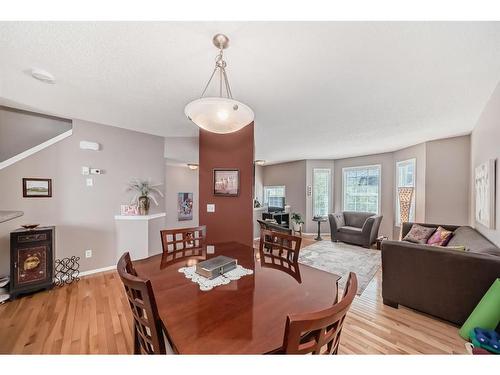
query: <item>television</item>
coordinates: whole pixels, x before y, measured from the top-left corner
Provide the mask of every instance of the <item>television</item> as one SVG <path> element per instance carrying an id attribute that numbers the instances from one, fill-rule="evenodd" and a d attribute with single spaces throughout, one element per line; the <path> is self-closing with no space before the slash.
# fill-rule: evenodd
<path id="1" fill-rule="evenodd" d="M 284 211 L 285 207 L 285 198 L 283 197 L 269 197 L 268 200 L 268 212 L 277 212 Z"/>

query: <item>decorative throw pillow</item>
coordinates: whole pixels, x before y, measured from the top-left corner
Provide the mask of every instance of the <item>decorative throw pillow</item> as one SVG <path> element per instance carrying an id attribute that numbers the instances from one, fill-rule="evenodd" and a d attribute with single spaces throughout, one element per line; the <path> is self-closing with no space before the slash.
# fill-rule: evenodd
<path id="1" fill-rule="evenodd" d="M 413 224 L 410 230 L 407 234 L 403 239 L 405 241 L 421 244 L 426 244 L 429 237 L 433 234 L 436 229 L 437 228 L 431 228 L 422 226 L 417 224 Z"/>
<path id="2" fill-rule="evenodd" d="M 453 233 L 452 231 L 449 231 L 440 226 L 438 226 L 438 227 L 432 236 L 427 240 L 427 244 L 433 246 L 446 246 L 446 245 L 452 237 Z"/>

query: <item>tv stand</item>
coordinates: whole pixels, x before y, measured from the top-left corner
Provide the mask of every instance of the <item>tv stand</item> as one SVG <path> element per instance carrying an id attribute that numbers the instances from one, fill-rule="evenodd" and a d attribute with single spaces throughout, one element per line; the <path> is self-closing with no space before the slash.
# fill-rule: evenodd
<path id="1" fill-rule="evenodd" d="M 263 212 L 262 214 L 262 218 L 263 220 L 270 219 L 274 219 L 277 223 L 279 225 L 285 228 L 289 228 L 290 222 L 290 217 L 289 213 L 281 212 Z"/>

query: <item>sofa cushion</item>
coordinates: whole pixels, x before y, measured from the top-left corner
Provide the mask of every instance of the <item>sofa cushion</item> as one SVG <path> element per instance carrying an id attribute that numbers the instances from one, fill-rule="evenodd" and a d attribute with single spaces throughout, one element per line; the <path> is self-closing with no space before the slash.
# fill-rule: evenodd
<path id="1" fill-rule="evenodd" d="M 358 228 L 362 228 L 364 224 L 369 217 L 374 216 L 374 214 L 373 213 L 361 212 L 350 212 L 346 211 L 345 213 L 344 211 L 344 217 L 346 226 L 356 227 Z"/>
<path id="2" fill-rule="evenodd" d="M 476 230 L 468 226 L 463 226 L 456 229 L 453 236 L 449 242 L 448 241 L 448 246 L 458 246 L 462 245 L 465 246 L 466 250 L 472 252 L 500 256 L 500 249 L 493 244 L 489 241 Z"/>
<path id="3" fill-rule="evenodd" d="M 430 236 L 435 232 L 436 228 L 429 227 L 425 227 L 414 223 L 410 230 L 407 234 L 403 239 L 403 241 L 406 241 L 414 243 L 422 244 L 426 244 Z"/>
<path id="4" fill-rule="evenodd" d="M 338 229 L 339 232 L 351 234 L 361 234 L 362 230 L 361 228 L 350 226 L 343 226 Z"/>
<path id="5" fill-rule="evenodd" d="M 446 245 L 453 235 L 453 231 L 449 231 L 440 226 L 438 226 L 438 227 L 432 236 L 427 240 L 427 244 L 433 246 L 446 246 Z"/>

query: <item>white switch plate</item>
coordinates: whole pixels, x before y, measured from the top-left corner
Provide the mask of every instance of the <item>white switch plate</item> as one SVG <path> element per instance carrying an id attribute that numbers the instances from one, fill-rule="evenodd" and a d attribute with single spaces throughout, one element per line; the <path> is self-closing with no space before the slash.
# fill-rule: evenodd
<path id="1" fill-rule="evenodd" d="M 215 204 L 207 204 L 207 212 L 211 212 L 211 213 L 215 212 Z"/>
<path id="2" fill-rule="evenodd" d="M 207 245 L 206 248 L 207 254 L 214 254 L 215 252 L 215 246 L 213 245 Z"/>
<path id="3" fill-rule="evenodd" d="M 93 179 L 91 178 L 87 178 L 86 181 L 86 186 L 88 187 L 92 187 L 93 185 Z"/>
<path id="4" fill-rule="evenodd" d="M 90 248 L 89 250 L 85 250 L 85 258 L 91 258 L 92 256 L 92 251 Z"/>
<path id="5" fill-rule="evenodd" d="M 90 171 L 90 168 L 85 166 L 82 166 L 82 170 L 81 171 L 82 175 L 89 175 Z"/>

